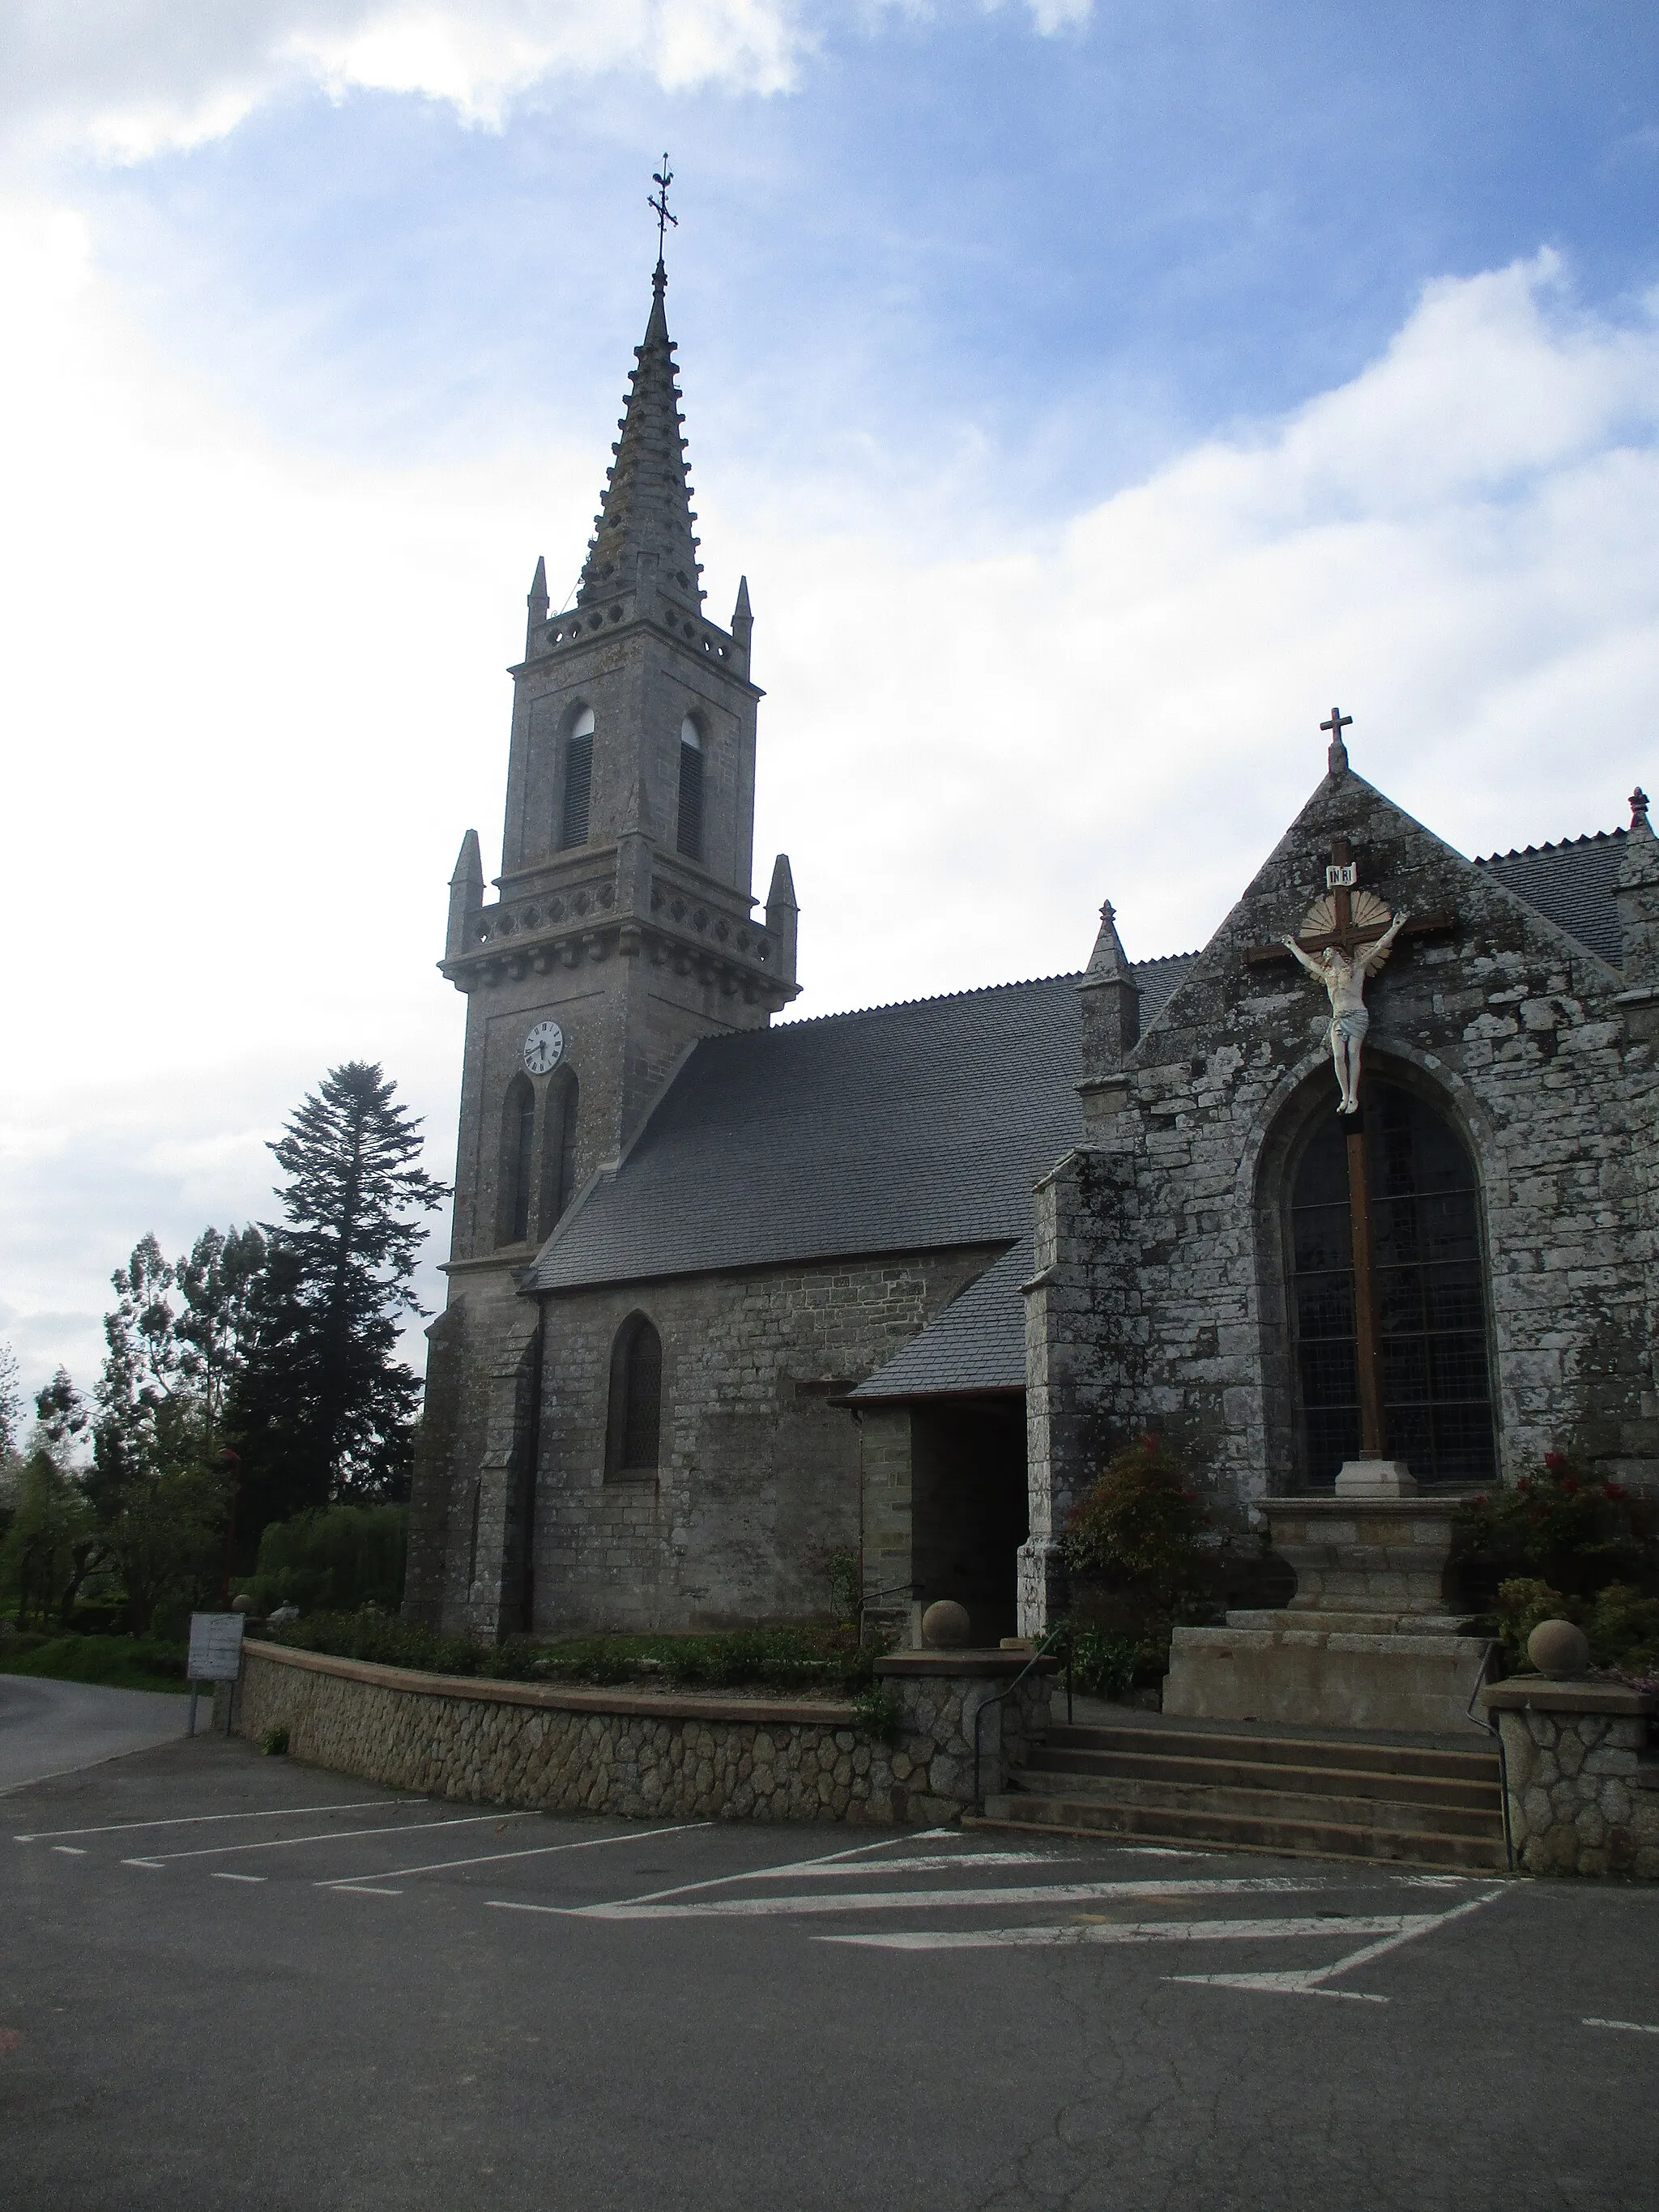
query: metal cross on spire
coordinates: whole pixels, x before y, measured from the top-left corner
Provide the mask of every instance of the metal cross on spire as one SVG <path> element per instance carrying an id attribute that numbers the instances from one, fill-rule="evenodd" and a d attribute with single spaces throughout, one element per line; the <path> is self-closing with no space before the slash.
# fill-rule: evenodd
<path id="1" fill-rule="evenodd" d="M 678 227 L 678 217 L 670 212 L 667 203 L 669 188 L 673 181 L 673 174 L 665 151 L 660 171 L 653 173 L 653 182 L 658 188 L 656 194 L 648 197 L 647 204 L 659 218 L 659 269 L 663 267 L 666 227 Z"/>

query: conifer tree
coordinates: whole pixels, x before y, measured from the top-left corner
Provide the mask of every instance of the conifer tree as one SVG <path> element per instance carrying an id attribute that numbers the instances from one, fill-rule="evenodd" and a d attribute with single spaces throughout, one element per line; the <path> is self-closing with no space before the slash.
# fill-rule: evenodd
<path id="1" fill-rule="evenodd" d="M 287 1179 L 276 1188 L 287 1220 L 266 1225 L 265 1265 L 253 1281 L 251 1340 L 242 1376 L 232 1384 L 227 1422 L 245 1459 L 244 1507 L 237 1525 L 246 1544 L 266 1522 L 338 1498 L 388 1498 L 406 1496 L 420 1381 L 395 1355 L 402 1321 L 422 1311 L 409 1285 L 426 1232 L 420 1218 L 441 1204 L 449 1191 L 420 1168 L 421 1126 L 378 1065 L 351 1062 L 332 1070 L 295 1112 L 272 1151 Z"/>

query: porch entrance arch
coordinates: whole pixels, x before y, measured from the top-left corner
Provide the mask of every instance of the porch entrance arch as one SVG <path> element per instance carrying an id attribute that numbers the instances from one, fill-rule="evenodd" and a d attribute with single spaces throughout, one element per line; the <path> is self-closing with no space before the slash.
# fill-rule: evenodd
<path id="1" fill-rule="evenodd" d="M 1286 1237 L 1296 1407 L 1304 1479 L 1310 1488 L 1329 1487 L 1345 1459 L 1403 1459 L 1420 1485 L 1475 1486 L 1494 1480 L 1496 1463 L 1488 1346 L 1486 1279 L 1474 1160 L 1456 1128 L 1417 1091 L 1367 1073 L 1359 1115 L 1320 1112 L 1289 1177 Z"/>

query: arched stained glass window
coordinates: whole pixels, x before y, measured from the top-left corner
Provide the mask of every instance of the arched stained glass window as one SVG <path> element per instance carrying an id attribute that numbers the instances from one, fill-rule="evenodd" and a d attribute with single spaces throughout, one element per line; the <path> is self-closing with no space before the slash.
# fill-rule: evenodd
<path id="1" fill-rule="evenodd" d="M 656 1474 L 659 1466 L 661 1401 L 661 1345 L 658 1332 L 646 1315 L 635 1313 L 624 1321 L 613 1344 L 611 1365 L 605 1471 L 609 1480 Z"/>
<path id="2" fill-rule="evenodd" d="M 677 850 L 682 854 L 700 861 L 703 856 L 704 751 L 702 736 L 695 719 L 688 715 L 682 723 L 680 735 Z"/>
<path id="3" fill-rule="evenodd" d="M 572 723 L 565 742 L 562 800 L 560 844 L 562 848 L 585 845 L 590 837 L 592 775 L 595 719 L 591 708 L 583 708 Z"/>
<path id="4" fill-rule="evenodd" d="M 1290 1206 L 1291 1305 L 1305 1478 L 1311 1487 L 1330 1486 L 1344 1461 L 1364 1456 L 1360 1375 L 1366 1301 L 1357 1297 L 1355 1218 L 1350 1163 L 1364 1156 L 1364 1215 L 1370 1249 L 1370 1349 L 1376 1374 L 1384 1456 L 1405 1460 L 1419 1483 L 1477 1484 L 1493 1480 L 1496 1464 L 1487 1345 L 1486 1284 L 1474 1163 L 1456 1129 L 1413 1091 L 1368 1076 L 1360 1131 L 1333 1114 L 1322 1119 L 1295 1170 Z"/>

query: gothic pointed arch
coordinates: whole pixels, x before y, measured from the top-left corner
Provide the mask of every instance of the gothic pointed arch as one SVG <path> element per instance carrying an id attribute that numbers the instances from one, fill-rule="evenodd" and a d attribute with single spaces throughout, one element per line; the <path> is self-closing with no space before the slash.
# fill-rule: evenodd
<path id="1" fill-rule="evenodd" d="M 705 750 L 703 735 L 696 716 L 688 714 L 682 721 L 679 737 L 677 824 L 677 851 L 684 856 L 699 861 L 702 860 L 705 776 Z"/>
<path id="2" fill-rule="evenodd" d="M 509 1245 L 527 1242 L 532 1233 L 535 1194 L 536 1102 L 534 1090 L 526 1074 L 516 1074 L 503 1096 L 501 1123 L 496 1244 Z"/>
<path id="3" fill-rule="evenodd" d="M 574 1191 L 580 1089 L 574 1070 L 567 1065 L 558 1070 L 549 1083 L 543 1109 L 540 1194 L 537 1234 L 539 1239 L 548 1237 L 569 1203 Z"/>
<path id="4" fill-rule="evenodd" d="M 656 1476 L 659 1463 L 661 1414 L 662 1352 L 659 1334 L 647 1315 L 635 1311 L 623 1322 L 613 1342 L 611 1363 L 605 1461 L 606 1480 L 623 1480 Z"/>
<path id="5" fill-rule="evenodd" d="M 1264 1311 L 1283 1327 L 1278 1458 L 1288 1458 L 1298 1487 L 1329 1488 L 1344 1462 L 1372 1456 L 1404 1461 L 1421 1486 L 1472 1486 L 1494 1480 L 1497 1469 L 1488 1278 L 1478 1159 L 1448 1100 L 1416 1071 L 1386 1060 L 1365 1075 L 1359 1116 L 1339 1117 L 1325 1074 L 1286 1109 L 1287 1127 L 1268 1148 L 1265 1211 L 1257 1214 L 1276 1258 L 1264 1288 Z"/>

